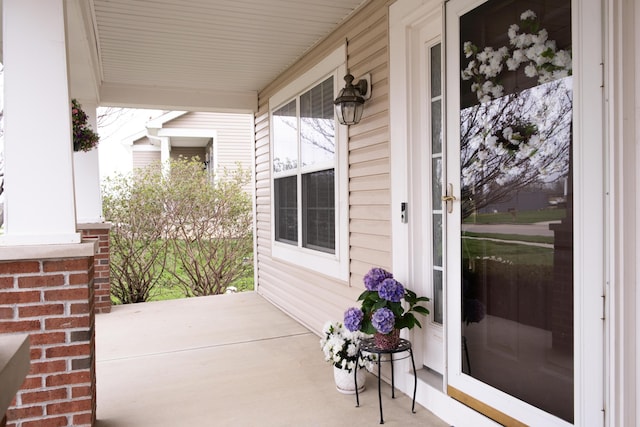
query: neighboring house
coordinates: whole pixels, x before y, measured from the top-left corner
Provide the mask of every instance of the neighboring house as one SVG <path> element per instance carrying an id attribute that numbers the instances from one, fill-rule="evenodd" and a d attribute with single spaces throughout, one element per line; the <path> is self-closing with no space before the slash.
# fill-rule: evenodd
<path id="1" fill-rule="evenodd" d="M 198 157 L 203 163 L 205 168 L 216 177 L 222 176 L 225 172 L 235 170 L 239 165 L 245 170 L 250 171 L 252 167 L 253 127 L 252 115 L 247 114 L 201 112 L 169 112 L 146 123 L 145 130 L 137 133 L 122 142 L 131 147 L 132 169 L 142 168 L 154 163 L 160 163 L 168 159 L 189 158 Z"/>
<path id="2" fill-rule="evenodd" d="M 453 426 L 640 426 L 640 357 L 640 261 L 640 119 L 640 7 L 629 0 L 534 1 L 490 0 L 391 0 L 192 2 L 173 0 L 139 2 L 109 1 L 3 0 L 3 51 L 5 67 L 6 232 L 0 246 L 6 284 L 0 291 L 4 331 L 41 332 L 40 324 L 60 329 L 61 338 L 38 335 L 35 354 L 43 372 L 59 364 L 75 372 L 60 374 L 66 390 L 86 390 L 80 400 L 57 398 L 43 376 L 34 378 L 39 415 L 52 399 L 61 408 L 84 408 L 82 425 L 95 418 L 94 319 L 90 302 L 95 261 L 93 245 L 80 242 L 77 207 L 90 207 L 99 222 L 100 202 L 86 201 L 99 193 L 96 153 L 69 153 L 69 93 L 83 101 L 84 106 L 110 105 L 175 110 L 254 113 L 252 160 L 256 221 L 255 290 L 317 334 L 326 321 L 340 319 L 364 288 L 361 277 L 373 266 L 385 267 L 408 288 L 430 297 L 430 316 L 405 336 L 412 341 L 418 372 L 415 378 L 406 359 L 395 366 L 395 386 L 409 394 L 417 381 L 417 401 Z M 494 224 L 482 212 L 531 183 L 538 188 L 563 184 L 552 208 L 517 213 L 516 221 Z M 357 79 L 369 76 L 372 90 L 359 124 L 338 125 L 332 106 L 348 71 Z M 38 307 L 38 321 L 18 310 L 16 304 L 40 304 L 46 294 L 55 299 L 65 294 L 63 316 Z M 50 289 L 70 278 L 82 289 L 70 295 Z M 46 346 L 53 338 L 63 340 L 64 352 Z M 163 137 L 164 122 L 152 136 Z M 73 187 L 74 175 L 85 191 Z M 83 306 L 68 303 L 76 295 Z M 31 131 L 35 118 L 41 131 Z"/>

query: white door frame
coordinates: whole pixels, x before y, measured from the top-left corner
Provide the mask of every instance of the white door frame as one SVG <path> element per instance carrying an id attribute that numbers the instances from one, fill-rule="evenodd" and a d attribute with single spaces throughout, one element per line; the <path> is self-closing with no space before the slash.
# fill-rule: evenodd
<path id="1" fill-rule="evenodd" d="M 605 166 L 603 136 L 603 113 L 600 65 L 602 61 L 602 12 L 599 0 L 572 1 L 574 77 L 574 141 L 579 141 L 574 148 L 574 243 L 574 280 L 576 284 L 574 294 L 575 354 L 574 358 L 575 425 L 602 425 L 604 421 L 603 409 L 604 395 L 604 327 L 602 323 L 606 276 L 605 265 Z M 391 77 L 390 82 L 391 128 L 392 225 L 393 241 L 393 272 L 402 282 L 413 283 L 413 268 L 411 260 L 411 228 L 400 219 L 400 203 L 408 202 L 411 215 L 411 188 L 407 172 L 411 153 L 408 142 L 411 138 L 411 102 L 408 94 L 412 89 L 407 63 L 410 62 L 407 41 L 409 37 L 405 33 L 403 50 L 392 44 L 390 48 Z M 394 7 L 403 8 L 405 19 L 403 23 L 408 28 L 431 10 L 443 5 L 443 1 L 398 0 Z M 445 337 L 451 337 L 454 333 L 449 328 L 453 322 L 460 322 L 459 317 L 445 309 Z M 457 340 L 447 339 L 447 353 L 452 353 L 459 344 Z M 414 332 L 413 341 L 420 341 L 422 334 Z M 449 380 L 450 372 L 444 376 L 445 387 Z M 419 359 L 420 347 L 415 350 Z"/>
<path id="2" fill-rule="evenodd" d="M 424 139 L 428 129 L 423 120 L 411 120 L 410 117 L 419 117 L 424 111 L 422 104 L 426 95 L 426 78 L 417 78 L 421 67 L 419 63 L 424 55 L 419 52 L 429 40 L 441 39 L 442 17 L 442 2 L 438 0 L 418 2 L 412 0 L 404 2 L 406 6 L 404 10 L 410 10 L 415 5 L 414 11 L 405 16 L 402 25 L 406 30 L 403 39 L 398 41 L 405 49 L 390 49 L 391 78 L 390 83 L 391 121 L 390 131 L 392 144 L 391 165 L 392 195 L 393 275 L 419 294 L 430 295 L 431 287 L 430 269 L 422 266 L 417 260 L 426 254 L 418 247 L 424 247 L 425 242 L 430 240 L 431 231 L 429 227 L 423 227 L 415 220 L 422 215 L 424 209 L 417 193 L 425 189 L 426 180 L 417 185 L 411 181 L 417 176 L 425 172 L 415 172 L 417 157 L 425 159 L 425 153 L 416 149 Z M 425 349 L 428 339 L 429 320 L 419 317 L 423 329 L 415 328 L 411 337 L 416 355 L 416 359 L 420 365 L 425 358 Z M 407 222 L 403 222 L 400 209 L 402 203 L 407 203 Z M 434 370 L 444 373 L 444 343 L 441 344 L 443 365 Z M 444 337 L 443 328 L 440 328 L 439 336 Z"/>

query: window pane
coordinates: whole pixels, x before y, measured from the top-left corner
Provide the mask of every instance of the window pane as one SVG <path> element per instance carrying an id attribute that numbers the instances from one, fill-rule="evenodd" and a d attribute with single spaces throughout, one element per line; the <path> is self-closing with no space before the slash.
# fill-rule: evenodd
<path id="1" fill-rule="evenodd" d="M 307 166 L 333 160 L 335 155 L 335 120 L 333 98 L 333 76 L 300 96 L 300 112 L 301 116 L 300 129 L 301 156 L 302 166 Z"/>
<path id="2" fill-rule="evenodd" d="M 443 324 L 443 271 L 439 270 L 433 270 L 433 322 L 440 324 Z"/>
<path id="3" fill-rule="evenodd" d="M 431 64 L 431 96 L 436 97 L 441 95 L 441 44 L 437 44 L 430 49 Z"/>
<path id="4" fill-rule="evenodd" d="M 442 209 L 442 181 L 443 177 L 442 162 L 442 157 L 432 158 L 432 209 L 438 211 Z"/>
<path id="5" fill-rule="evenodd" d="M 303 246 L 328 252 L 334 253 L 335 249 L 335 207 L 334 184 L 334 169 L 306 174 L 302 176 L 303 210 Z"/>
<path id="6" fill-rule="evenodd" d="M 433 265 L 439 267 L 443 267 L 443 223 L 442 214 L 438 213 L 432 215 L 433 227 L 432 233 L 433 237 Z"/>
<path id="7" fill-rule="evenodd" d="M 298 238 L 297 219 L 297 176 L 281 178 L 274 180 L 275 205 L 274 209 L 275 217 L 275 234 L 276 240 L 297 245 Z"/>
<path id="8" fill-rule="evenodd" d="M 431 149 L 432 163 L 431 167 L 432 175 L 431 179 L 432 217 L 432 254 L 433 276 L 433 309 L 432 318 L 433 322 L 442 325 L 443 321 L 443 223 L 442 205 L 443 179 L 442 128 L 442 105 L 441 96 L 442 92 L 441 63 L 441 43 L 430 48 L 430 70 L 431 76 L 430 80 L 431 86 L 430 90 L 431 108 Z"/>
<path id="9" fill-rule="evenodd" d="M 461 95 L 460 130 L 462 228 L 462 291 L 463 335 L 468 365 L 462 368 L 472 377 L 571 423 L 574 415 L 573 348 L 573 219 L 571 157 L 572 135 L 571 2 L 567 0 L 539 3 L 508 2 L 503 0 L 491 0 L 460 18 Z"/>
<path id="10" fill-rule="evenodd" d="M 442 109 L 441 100 L 431 102 L 431 129 L 432 133 L 431 137 L 432 147 L 432 153 L 436 154 L 442 152 Z"/>
<path id="11" fill-rule="evenodd" d="M 274 112 L 272 117 L 273 125 L 273 172 L 279 172 L 296 169 L 298 163 L 297 130 L 296 100 L 294 100 Z"/>

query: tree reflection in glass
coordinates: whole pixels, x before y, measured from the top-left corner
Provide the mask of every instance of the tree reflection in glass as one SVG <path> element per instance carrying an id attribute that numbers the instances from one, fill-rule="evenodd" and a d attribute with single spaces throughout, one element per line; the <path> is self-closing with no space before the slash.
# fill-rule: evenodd
<path id="1" fill-rule="evenodd" d="M 570 1 L 547 2 L 536 11 L 519 9 L 518 2 L 491 0 L 461 17 L 460 143 L 462 218 L 462 331 L 464 342 L 463 372 L 481 381 L 570 422 L 573 418 L 573 219 L 571 165 L 572 135 L 571 18 Z"/>

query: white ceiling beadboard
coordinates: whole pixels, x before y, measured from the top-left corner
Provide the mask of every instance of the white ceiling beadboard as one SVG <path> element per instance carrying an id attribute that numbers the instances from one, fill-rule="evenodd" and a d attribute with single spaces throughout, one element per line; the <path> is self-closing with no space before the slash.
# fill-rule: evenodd
<path id="1" fill-rule="evenodd" d="M 189 93 L 195 98 L 200 94 L 213 96 L 255 94 L 369 0 L 91 0 L 100 69 L 100 78 L 105 88 L 115 89 L 111 93 L 134 93 L 138 90 L 156 88 L 156 94 Z"/>
<path id="2" fill-rule="evenodd" d="M 223 111 L 254 110 L 257 106 L 257 93 L 341 23 L 371 0 L 66 0 L 69 44 L 69 58 L 72 96 L 106 105 L 181 110 Z"/>

